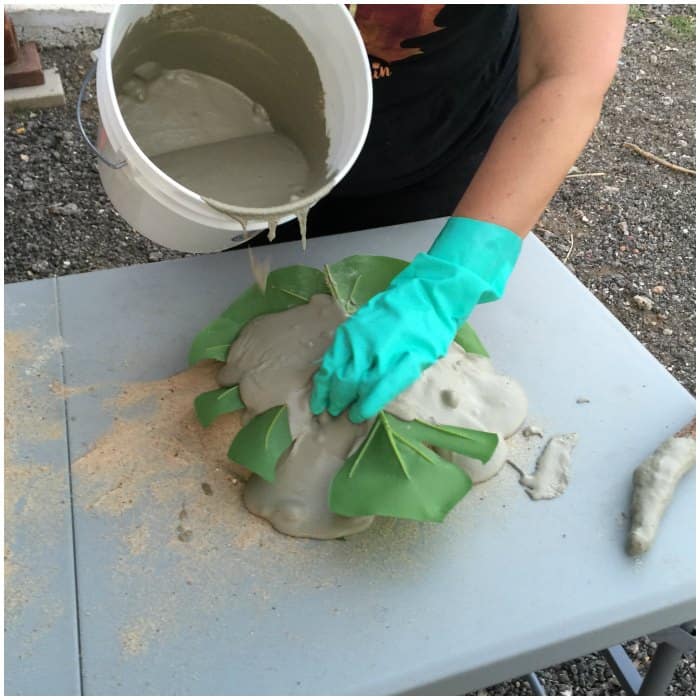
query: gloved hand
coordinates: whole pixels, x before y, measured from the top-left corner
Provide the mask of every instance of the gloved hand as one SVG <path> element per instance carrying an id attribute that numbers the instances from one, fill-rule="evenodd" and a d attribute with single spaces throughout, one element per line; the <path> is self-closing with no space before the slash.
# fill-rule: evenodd
<path id="1" fill-rule="evenodd" d="M 523 242 L 516 234 L 498 225 L 455 216 L 449 220 L 428 252 L 419 254 L 391 283 L 387 289 L 375 296 L 340 326 L 315 375 L 310 408 L 316 416 L 326 410 L 335 417 L 350 406 L 349 417 L 352 422 L 361 422 L 372 417 L 418 378 L 421 372 L 445 354 L 457 331 L 477 304 L 500 299 Z"/>

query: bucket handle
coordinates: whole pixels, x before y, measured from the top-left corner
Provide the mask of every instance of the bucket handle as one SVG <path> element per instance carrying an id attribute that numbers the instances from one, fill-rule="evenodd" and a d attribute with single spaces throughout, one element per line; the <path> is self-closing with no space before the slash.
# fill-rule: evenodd
<path id="1" fill-rule="evenodd" d="M 104 157 L 90 139 L 86 132 L 82 119 L 81 109 L 84 101 L 84 95 L 88 84 L 94 79 L 97 68 L 97 61 L 94 61 L 92 65 L 86 74 L 82 82 L 78 97 L 76 110 L 78 126 L 83 140 L 97 158 L 112 169 L 119 169 L 123 167 L 127 164 L 126 160 L 115 163 Z"/>

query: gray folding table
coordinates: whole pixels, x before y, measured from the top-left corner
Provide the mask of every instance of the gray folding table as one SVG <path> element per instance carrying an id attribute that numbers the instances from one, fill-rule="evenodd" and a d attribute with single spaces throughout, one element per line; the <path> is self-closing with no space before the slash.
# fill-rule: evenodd
<path id="1" fill-rule="evenodd" d="M 498 367 L 520 381 L 530 398 L 530 418 L 549 434 L 579 432 L 570 488 L 557 500 L 533 502 L 525 495 L 510 467 L 470 492 L 441 525 L 382 520 L 366 532 L 343 541 L 293 540 L 278 534 L 240 508 L 240 485 L 221 491 L 226 478 L 206 464 L 182 464 L 182 472 L 161 474 L 156 465 L 131 477 L 141 480 L 121 508 L 94 507 L 111 490 L 125 487 L 74 466 L 116 423 L 120 387 L 164 379 L 184 369 L 191 338 L 252 282 L 246 250 L 5 286 L 6 348 L 12 343 L 6 405 L 11 422 L 6 463 L 8 587 L 5 656 L 6 694 L 326 694 L 463 693 L 695 618 L 694 472 L 683 479 L 653 547 L 642 560 L 624 554 L 632 471 L 653 449 L 694 417 L 694 400 L 536 238 L 530 236 L 503 301 L 478 308 L 471 319 Z M 433 239 L 442 221 L 426 222 L 311 240 L 306 254 L 297 243 L 256 249 L 277 267 L 293 264 L 321 265 L 358 252 L 410 258 Z M 184 511 L 207 527 L 178 542 L 174 535 Z M 135 404 L 129 419 L 148 425 L 149 408 Z M 201 482 L 209 483 L 215 495 L 201 494 Z"/>

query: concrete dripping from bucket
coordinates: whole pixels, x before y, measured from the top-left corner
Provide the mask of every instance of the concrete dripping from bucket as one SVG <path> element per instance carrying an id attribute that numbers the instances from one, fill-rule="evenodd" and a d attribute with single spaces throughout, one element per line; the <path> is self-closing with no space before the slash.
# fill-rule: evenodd
<path id="1" fill-rule="evenodd" d="M 304 249 L 307 211 L 328 189 L 328 183 L 338 172 L 328 166 L 329 140 L 325 118 L 324 92 L 314 56 L 292 25 L 259 6 L 191 6 L 178 9 L 163 5 L 137 21 L 128 30 L 116 52 L 112 65 L 120 109 L 131 135 L 154 165 L 214 210 L 223 213 L 240 225 L 244 234 L 231 237 L 231 244 L 241 243 L 268 224 L 268 239 L 273 240 L 278 223 L 297 217 Z"/>
<path id="2" fill-rule="evenodd" d="M 201 197 L 205 202 L 215 210 L 225 214 L 236 221 L 242 228 L 242 233 L 232 239 L 233 242 L 238 244 L 247 242 L 263 229 L 259 229 L 252 232 L 249 229 L 250 223 L 258 220 L 257 216 L 245 216 L 240 214 L 234 213 L 235 209 L 220 202 L 206 197 Z M 276 218 L 268 220 L 268 230 L 267 239 L 271 242 L 275 239 L 277 226 L 287 221 L 290 214 L 298 220 L 302 249 L 306 251 L 307 245 L 307 225 L 308 215 L 312 205 L 310 205 L 302 209 L 294 209 Z"/>

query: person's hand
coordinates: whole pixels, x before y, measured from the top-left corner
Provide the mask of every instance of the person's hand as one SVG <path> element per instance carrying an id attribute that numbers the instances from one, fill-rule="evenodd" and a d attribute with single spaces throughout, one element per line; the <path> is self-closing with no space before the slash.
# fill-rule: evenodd
<path id="1" fill-rule="evenodd" d="M 458 329 L 477 304 L 500 298 L 521 248 L 521 240 L 515 233 L 497 225 L 454 216 L 447 223 L 428 253 L 420 253 L 391 283 L 385 291 L 375 296 L 337 329 L 332 343 L 315 375 L 310 408 L 317 415 L 326 411 L 335 417 L 348 408 L 350 421 L 361 422 L 372 417 L 417 379 L 424 370 L 445 354 Z"/>

